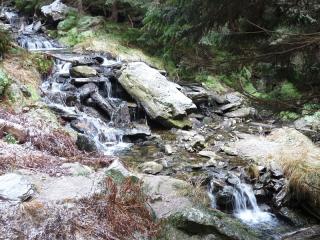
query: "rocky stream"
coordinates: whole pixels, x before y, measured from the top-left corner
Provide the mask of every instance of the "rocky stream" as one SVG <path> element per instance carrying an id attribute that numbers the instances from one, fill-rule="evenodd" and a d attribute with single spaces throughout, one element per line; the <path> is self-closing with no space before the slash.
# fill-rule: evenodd
<path id="1" fill-rule="evenodd" d="M 64 129 L 76 137 L 78 149 L 87 152 L 99 152 L 113 160 L 110 166 L 94 169 L 81 163 L 63 163 L 58 167 L 68 173 L 50 174 L 24 169 L 18 169 L 0 176 L 0 196 L 1 200 L 0 239 L 24 239 L 19 231 L 27 233 L 29 239 L 43 239 L 38 233 L 51 226 L 47 220 L 34 221 L 31 213 L 19 213 L 18 209 L 25 203 L 36 200 L 49 205 L 53 215 L 60 211 L 71 211 L 74 207 L 69 199 L 80 199 L 101 191 L 100 183 L 107 170 L 118 170 L 125 176 L 133 175 L 142 180 L 145 191 L 149 198 L 149 204 L 157 219 L 170 219 L 164 239 L 320 239 L 320 229 L 317 225 L 320 211 L 307 203 L 296 204 L 289 199 L 288 181 L 280 165 L 274 160 L 286 154 L 294 154 L 298 147 L 306 146 L 317 149 L 317 132 L 300 122 L 285 124 L 275 118 L 272 112 L 251 104 L 249 100 L 238 92 L 231 92 L 220 95 L 197 83 L 175 82 L 169 80 L 164 70 L 155 69 L 144 62 L 129 62 L 104 52 L 76 52 L 47 37 L 41 21 L 26 19 L 12 9 L 2 8 L 1 21 L 13 34 L 18 45 L 32 52 L 41 52 L 55 61 L 53 69 L 40 86 L 42 104 L 55 113 Z M 27 142 L 15 149 L 18 154 L 26 149 L 32 149 Z M 0 155 L 4 155 L 11 148 L 4 144 L 0 149 Z M 73 239 L 89 239 L 80 234 Z M 39 219 L 50 219 L 50 214 L 43 216 Z M 91 235 L 90 239 L 99 239 Z M 23 225 L 24 231 L 18 228 Z"/>

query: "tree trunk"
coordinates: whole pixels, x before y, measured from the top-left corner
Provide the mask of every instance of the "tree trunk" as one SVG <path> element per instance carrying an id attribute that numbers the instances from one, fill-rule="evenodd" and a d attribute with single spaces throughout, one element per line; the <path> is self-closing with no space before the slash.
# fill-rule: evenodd
<path id="1" fill-rule="evenodd" d="M 118 2 L 119 1 L 115 0 L 112 5 L 112 9 L 111 20 L 118 22 L 118 12 L 119 14 L 118 6 Z"/>

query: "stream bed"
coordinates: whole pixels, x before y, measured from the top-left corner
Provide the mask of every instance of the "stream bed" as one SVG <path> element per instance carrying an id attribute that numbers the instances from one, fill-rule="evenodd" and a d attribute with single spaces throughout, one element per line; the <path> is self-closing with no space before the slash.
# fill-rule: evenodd
<path id="1" fill-rule="evenodd" d="M 281 234 L 295 229 L 295 227 L 279 218 L 273 212 L 263 201 L 257 200 L 254 190 L 244 179 L 242 172 L 247 163 L 231 153 L 220 153 L 220 157 L 208 164 L 208 156 L 199 156 L 198 152 L 205 147 L 190 142 L 184 130 L 167 130 L 160 127 L 148 117 L 140 103 L 135 101 L 121 86 L 117 79 L 123 63 L 120 59 L 114 59 L 106 54 L 94 53 L 75 53 L 49 38 L 44 34 L 39 34 L 33 30 L 37 27 L 37 23 L 22 22 L 17 13 L 6 11 L 8 20 L 16 34 L 16 40 L 20 46 L 31 51 L 43 52 L 54 59 L 54 67 L 51 73 L 43 82 L 41 89 L 43 102 L 64 120 L 65 128 L 78 134 L 77 144 L 81 150 L 101 152 L 106 155 L 115 156 L 119 158 L 132 169 L 139 171 L 141 164 L 152 161 L 162 165 L 161 174 L 191 181 L 205 175 L 202 185 L 207 186 L 212 206 L 220 209 L 219 200 L 224 197 L 226 201 L 230 201 L 229 205 L 221 209 L 253 228 L 265 233 L 268 239 L 279 239 Z M 206 136 L 206 143 L 214 142 L 216 147 L 224 141 L 236 138 L 235 130 L 242 133 L 253 134 L 264 134 L 259 124 L 254 125 L 249 121 L 236 122 L 219 116 L 216 126 L 205 127 L 203 123 L 204 119 L 215 113 L 210 110 L 215 108 L 205 103 L 196 114 L 193 124 L 197 131 L 190 139 L 194 139 L 197 134 L 205 132 Z M 229 182 L 227 188 L 211 181 L 217 175 Z M 230 191 L 225 193 L 220 193 L 226 189 Z M 225 128 L 216 128 L 222 124 Z M 168 147 L 173 148 L 171 152 Z M 209 115 L 205 115 L 209 110 Z"/>

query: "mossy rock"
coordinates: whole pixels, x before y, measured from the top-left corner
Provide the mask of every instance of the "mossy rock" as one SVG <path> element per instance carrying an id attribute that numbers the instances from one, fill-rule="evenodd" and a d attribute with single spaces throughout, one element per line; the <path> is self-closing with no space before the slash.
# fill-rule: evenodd
<path id="1" fill-rule="evenodd" d="M 0 96 L 1 98 L 4 94 L 6 89 L 7 89 L 11 82 L 7 74 L 1 69 L 0 70 Z"/>
<path id="2" fill-rule="evenodd" d="M 117 185 L 121 185 L 125 180 L 130 179 L 134 183 L 138 183 L 140 179 L 135 176 L 129 176 L 127 177 L 122 174 L 119 170 L 113 169 L 109 169 L 111 170 L 106 171 L 105 175 L 108 177 L 110 177 Z"/>
<path id="3" fill-rule="evenodd" d="M 57 27 L 57 30 L 60 31 L 67 31 L 73 28 L 73 27 L 77 26 L 78 21 L 78 17 L 76 16 L 70 16 L 68 17 L 64 20 L 60 22 L 59 23 Z"/>
<path id="4" fill-rule="evenodd" d="M 175 214 L 169 217 L 169 223 L 173 226 L 191 235 L 202 235 L 215 234 L 227 237 L 227 238 L 241 240 L 249 240 L 268 239 L 263 237 L 258 233 L 251 229 L 246 225 L 224 213 L 220 211 L 215 209 L 199 208 L 190 208 Z"/>

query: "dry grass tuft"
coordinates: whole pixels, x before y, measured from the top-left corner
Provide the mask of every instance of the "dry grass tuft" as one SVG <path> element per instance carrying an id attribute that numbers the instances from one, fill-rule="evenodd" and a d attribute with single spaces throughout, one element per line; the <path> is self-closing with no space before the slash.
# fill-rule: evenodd
<path id="1" fill-rule="evenodd" d="M 135 182 L 132 178 L 128 178 L 119 186 L 116 185 L 111 178 L 107 178 L 105 183 L 108 194 L 106 195 L 97 195 L 92 198 L 84 199 L 79 202 L 82 213 L 81 215 L 86 217 L 77 218 L 76 221 L 79 227 L 89 230 L 89 235 L 94 236 L 98 235 L 103 239 L 141 239 L 138 236 L 149 238 L 157 236 L 159 229 L 157 224 L 155 224 L 147 204 L 147 199 L 142 191 L 141 182 Z M 137 238 L 132 237 L 137 236 Z"/>
<path id="2" fill-rule="evenodd" d="M 1 237 L 5 239 L 26 239 L 35 240 L 68 239 L 72 240 L 81 239 L 110 240 L 139 239 L 156 239 L 159 232 L 159 225 L 154 220 L 147 204 L 147 199 L 142 190 L 141 183 L 128 178 L 120 185 L 116 185 L 110 178 L 107 178 L 105 184 L 105 193 L 60 205 L 32 201 L 24 204 L 13 212 L 0 208 L 0 222 L 4 222 L 7 224 L 0 224 Z"/>
<path id="3" fill-rule="evenodd" d="M 51 132 L 52 133 L 46 134 L 41 134 L 31 137 L 30 141 L 37 149 L 41 151 L 45 151 L 51 154 L 52 155 L 62 157 L 73 157 L 81 154 L 81 152 L 77 147 L 74 141 L 69 134 L 64 131 L 60 129 L 56 129 Z"/>
<path id="4" fill-rule="evenodd" d="M 198 205 L 205 206 L 210 206 L 211 201 L 208 195 L 206 187 L 207 187 L 206 181 L 206 177 L 204 177 L 198 176 L 200 177 L 192 178 L 192 177 L 186 180 L 188 184 L 183 188 L 179 188 L 179 193 L 183 196 L 189 197 L 192 202 Z"/>
<path id="5" fill-rule="evenodd" d="M 295 130 L 287 130 L 286 135 L 281 129 L 275 132 L 268 138 L 282 145 L 280 151 L 270 157 L 282 167 L 286 176 L 289 180 L 289 189 L 294 199 L 301 201 L 306 201 L 314 206 L 320 207 L 320 149 L 313 144 L 311 140 L 302 134 Z"/>

